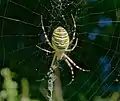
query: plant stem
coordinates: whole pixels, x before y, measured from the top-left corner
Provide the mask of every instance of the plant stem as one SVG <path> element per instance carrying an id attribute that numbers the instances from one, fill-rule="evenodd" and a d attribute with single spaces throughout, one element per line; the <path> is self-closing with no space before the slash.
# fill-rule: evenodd
<path id="1" fill-rule="evenodd" d="M 54 92 L 56 100 L 54 101 L 64 101 L 62 93 L 61 83 L 60 78 L 60 71 L 58 65 L 56 69 L 55 67 L 55 72 L 56 78 L 54 84 Z"/>

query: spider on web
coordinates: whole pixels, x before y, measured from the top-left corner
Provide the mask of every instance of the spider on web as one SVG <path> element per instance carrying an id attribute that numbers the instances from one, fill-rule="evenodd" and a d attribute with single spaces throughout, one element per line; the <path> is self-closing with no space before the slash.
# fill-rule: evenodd
<path id="1" fill-rule="evenodd" d="M 74 25 L 74 29 L 73 36 L 71 40 L 70 41 L 69 36 L 66 30 L 67 29 L 65 29 L 61 26 L 59 26 L 55 29 L 54 30 L 52 36 L 52 43 L 50 42 L 45 31 L 43 23 L 42 14 L 41 17 L 41 21 L 43 33 L 45 37 L 45 39 L 49 45 L 54 51 L 50 51 L 46 49 L 39 47 L 41 46 L 36 45 L 36 47 L 48 53 L 54 53 L 54 55 L 51 65 L 52 68 L 54 65 L 54 63 L 57 59 L 57 61 L 62 60 L 64 60 L 70 68 L 71 69 L 72 79 L 70 83 L 68 84 L 71 84 L 74 80 L 74 73 L 72 65 L 78 69 L 82 71 L 86 71 L 88 72 L 91 70 L 86 70 L 77 66 L 75 62 L 66 55 L 65 52 L 70 52 L 74 50 L 77 45 L 78 41 L 78 38 L 76 38 L 76 41 L 74 45 L 71 49 L 67 49 L 69 48 L 69 44 L 70 46 L 73 42 L 75 38 L 75 36 L 76 26 L 75 21 L 72 14 L 71 14 L 73 21 Z"/>

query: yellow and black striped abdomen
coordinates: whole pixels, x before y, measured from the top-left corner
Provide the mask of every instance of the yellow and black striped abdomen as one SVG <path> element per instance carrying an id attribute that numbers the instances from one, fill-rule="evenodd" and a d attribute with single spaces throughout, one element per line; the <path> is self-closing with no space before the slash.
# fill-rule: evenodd
<path id="1" fill-rule="evenodd" d="M 59 51 L 62 50 L 60 51 L 65 50 L 68 48 L 69 44 L 69 37 L 67 31 L 62 27 L 60 26 L 56 28 L 53 33 L 52 40 L 52 44 L 55 50 L 57 51 L 57 50 Z"/>

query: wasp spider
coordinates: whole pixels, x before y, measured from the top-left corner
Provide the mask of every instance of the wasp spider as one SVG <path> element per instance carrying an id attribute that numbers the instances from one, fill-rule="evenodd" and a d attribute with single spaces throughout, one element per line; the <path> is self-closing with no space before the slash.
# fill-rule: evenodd
<path id="1" fill-rule="evenodd" d="M 52 39 L 52 43 L 51 44 L 47 36 L 44 28 L 42 16 L 41 17 L 41 21 L 43 33 L 47 42 L 49 45 L 54 51 L 50 51 L 42 48 L 40 46 L 36 45 L 36 47 L 46 52 L 50 53 L 54 53 L 54 55 L 51 65 L 52 68 L 54 65 L 55 60 L 57 59 L 57 61 L 60 60 L 64 59 L 66 63 L 67 63 L 71 70 L 72 78 L 71 82 L 68 84 L 71 84 L 74 80 L 74 74 L 73 70 L 72 65 L 78 69 L 82 71 L 88 71 L 90 70 L 86 70 L 82 68 L 81 68 L 74 63 L 73 60 L 68 57 L 65 53 L 65 52 L 69 52 L 74 50 L 77 45 L 78 41 L 78 38 L 76 38 L 76 41 L 73 47 L 71 48 L 73 49 L 68 49 L 69 45 L 72 44 L 73 40 L 74 42 L 75 36 L 76 26 L 75 21 L 72 14 L 71 15 L 73 20 L 74 26 L 74 31 L 72 40 L 70 42 L 69 36 L 67 32 L 63 27 L 59 26 L 53 31 Z"/>

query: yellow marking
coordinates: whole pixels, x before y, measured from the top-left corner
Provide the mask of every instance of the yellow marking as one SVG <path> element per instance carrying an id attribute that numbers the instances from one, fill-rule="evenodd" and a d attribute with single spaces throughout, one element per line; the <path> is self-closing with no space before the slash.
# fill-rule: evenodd
<path id="1" fill-rule="evenodd" d="M 52 37 L 57 41 L 58 40 L 69 40 L 69 36 L 68 36 L 64 38 L 60 38 L 56 36 Z"/>
<path id="2" fill-rule="evenodd" d="M 64 49 L 66 49 L 68 46 L 68 44 L 62 44 L 64 45 L 53 43 L 55 47 L 59 49 L 59 48 Z"/>
<path id="3" fill-rule="evenodd" d="M 53 34 L 53 38 L 54 36 L 59 37 L 63 37 L 63 38 L 68 36 L 68 33 L 58 33 L 54 32 Z"/>

